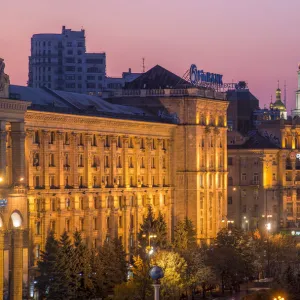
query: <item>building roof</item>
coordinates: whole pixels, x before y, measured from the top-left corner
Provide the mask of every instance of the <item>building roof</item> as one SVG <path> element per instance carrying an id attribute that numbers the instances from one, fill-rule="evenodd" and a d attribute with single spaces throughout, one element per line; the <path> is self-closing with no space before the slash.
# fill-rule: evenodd
<path id="1" fill-rule="evenodd" d="M 248 133 L 248 137 L 244 144 L 237 145 L 233 144 L 229 144 L 228 147 L 229 150 L 234 149 L 280 149 L 280 147 L 274 143 L 274 141 L 268 138 L 263 136 L 257 131 L 252 131 Z"/>
<path id="2" fill-rule="evenodd" d="M 14 85 L 10 85 L 9 90 L 11 99 L 22 100 L 31 102 L 31 106 L 27 108 L 31 110 L 73 114 L 77 114 L 91 116 L 107 117 L 111 118 L 128 119 L 155 122 L 172 123 L 169 119 L 163 118 L 157 114 L 156 114 L 145 108 L 110 103 L 104 100 L 99 97 L 82 94 L 53 90 L 46 88 L 36 88 Z"/>
<path id="3" fill-rule="evenodd" d="M 179 88 L 183 88 L 192 87 L 191 83 L 178 76 L 164 68 L 159 65 L 155 66 L 146 72 L 142 74 L 137 78 L 129 83 L 128 82 L 125 86 L 126 89 L 156 89 Z"/>

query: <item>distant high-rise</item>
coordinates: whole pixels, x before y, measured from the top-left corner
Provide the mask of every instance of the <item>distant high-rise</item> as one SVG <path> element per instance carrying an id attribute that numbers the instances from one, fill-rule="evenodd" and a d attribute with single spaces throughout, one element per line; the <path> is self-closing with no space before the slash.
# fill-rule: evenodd
<path id="1" fill-rule="evenodd" d="M 63 25 L 61 34 L 34 34 L 31 39 L 31 55 L 29 58 L 29 75 L 28 86 L 33 87 L 45 87 L 56 90 L 61 90 L 73 92 L 97 95 L 101 92 L 105 81 L 106 71 L 106 53 L 86 53 L 85 30 L 78 31 L 74 31 L 67 29 Z"/>

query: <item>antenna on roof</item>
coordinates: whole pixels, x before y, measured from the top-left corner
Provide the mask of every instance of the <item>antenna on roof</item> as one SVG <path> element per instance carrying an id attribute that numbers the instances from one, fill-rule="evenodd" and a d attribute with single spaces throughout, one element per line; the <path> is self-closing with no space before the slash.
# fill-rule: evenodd
<path id="1" fill-rule="evenodd" d="M 287 101 L 286 96 L 286 81 L 284 81 L 284 104 L 286 108 L 286 99 Z"/>
<path id="2" fill-rule="evenodd" d="M 279 80 L 277 80 L 278 86 L 278 90 L 279 88 Z"/>
<path id="3" fill-rule="evenodd" d="M 142 61 L 142 73 L 145 73 L 145 59 L 143 56 Z"/>

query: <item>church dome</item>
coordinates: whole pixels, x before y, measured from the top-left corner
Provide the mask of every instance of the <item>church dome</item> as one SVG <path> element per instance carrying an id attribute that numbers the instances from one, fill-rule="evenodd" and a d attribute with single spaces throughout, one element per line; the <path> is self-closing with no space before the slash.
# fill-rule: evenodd
<path id="1" fill-rule="evenodd" d="M 284 104 L 281 100 L 277 100 L 273 105 L 273 109 L 277 109 L 281 111 L 286 111 L 286 108 Z"/>

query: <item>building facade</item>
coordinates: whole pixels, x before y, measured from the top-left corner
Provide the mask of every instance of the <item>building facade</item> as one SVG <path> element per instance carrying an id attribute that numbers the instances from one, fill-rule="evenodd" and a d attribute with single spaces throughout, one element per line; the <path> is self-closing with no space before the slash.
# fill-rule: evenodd
<path id="1" fill-rule="evenodd" d="M 0 102 L 2 109 L 0 115 L 1 122 L 0 157 L 1 187 L 0 214 L 0 299 L 6 288 L 3 283 L 4 278 L 10 283 L 9 290 L 12 299 L 20 299 L 32 281 L 28 269 L 34 267 L 44 246 L 49 230 L 53 230 L 57 236 L 66 231 L 71 235 L 77 229 L 90 247 L 96 247 L 111 238 L 118 238 L 122 240 L 126 253 L 130 253 L 130 248 L 134 245 L 139 228 L 147 211 L 148 205 L 152 205 L 156 214 L 160 211 L 165 218 L 171 239 L 173 229 L 177 222 L 187 216 L 195 223 L 198 241 L 208 241 L 215 236 L 226 221 L 227 177 L 226 103 L 224 94 L 193 88 L 122 90 L 108 101 L 92 96 L 28 87 L 10 86 L 1 96 Z M 164 69 L 163 74 L 177 80 L 172 73 Z M 150 81 L 144 73 L 143 80 Z M 3 257 L 10 258 L 1 261 Z"/>
<path id="2" fill-rule="evenodd" d="M 300 124 L 298 119 L 267 121 L 261 124 L 258 131 L 247 137 L 243 137 L 239 142 L 229 142 L 239 140 L 232 132 L 228 135 L 228 218 L 229 222 L 234 221 L 235 224 L 246 229 L 264 228 L 267 223 L 271 224 L 272 231 L 286 231 L 289 233 L 294 233 L 299 231 L 300 221 L 300 161 L 299 156 L 300 150 Z"/>
<path id="3" fill-rule="evenodd" d="M 106 53 L 86 53 L 85 30 L 78 31 L 74 31 L 63 26 L 61 34 L 36 34 L 31 37 L 31 54 L 29 58 L 29 73 L 28 86 L 36 88 L 46 87 L 50 89 L 97 95 L 102 91 L 104 85 L 106 73 Z"/>

